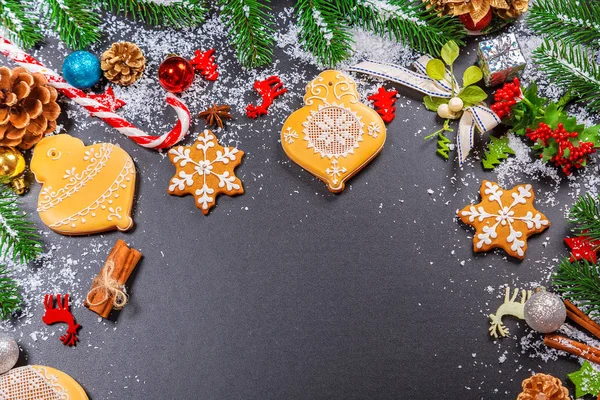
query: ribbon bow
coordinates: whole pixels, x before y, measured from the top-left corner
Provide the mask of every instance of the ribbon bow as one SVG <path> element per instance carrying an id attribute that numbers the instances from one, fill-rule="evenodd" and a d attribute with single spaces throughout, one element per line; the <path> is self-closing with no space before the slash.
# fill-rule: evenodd
<path id="1" fill-rule="evenodd" d="M 416 72 L 394 64 L 371 61 L 365 61 L 351 67 L 349 70 L 368 74 L 402 84 L 430 96 L 445 98 L 451 98 L 457 95 L 460 88 L 455 80 L 452 86 L 452 78 L 448 70 L 444 79 L 440 80 L 435 80 L 426 75 L 426 66 L 431 57 L 422 55 L 414 64 Z M 475 127 L 482 134 L 494 129 L 502 120 L 489 108 L 481 103 L 463 109 L 463 114 L 460 120 L 457 138 L 457 144 L 459 164 L 463 164 L 473 146 L 474 131 Z"/>
<path id="2" fill-rule="evenodd" d="M 120 284 L 114 279 L 111 276 L 115 266 L 113 260 L 108 260 L 104 268 L 102 274 L 95 278 L 93 285 L 94 287 L 88 294 L 86 300 L 91 307 L 103 304 L 108 301 L 111 296 L 113 297 L 113 309 L 118 310 L 122 309 L 128 303 L 128 297 L 125 291 L 125 286 Z M 102 290 L 104 293 L 104 298 L 98 302 L 92 303 L 90 298 L 93 298 L 93 294 L 98 290 Z"/>

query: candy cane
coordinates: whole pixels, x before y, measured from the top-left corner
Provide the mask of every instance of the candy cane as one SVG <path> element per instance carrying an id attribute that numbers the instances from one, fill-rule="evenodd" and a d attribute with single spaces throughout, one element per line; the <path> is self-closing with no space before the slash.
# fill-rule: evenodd
<path id="1" fill-rule="evenodd" d="M 47 78 L 50 85 L 90 112 L 91 115 L 99 118 L 138 144 L 146 148 L 161 149 L 170 147 L 182 140 L 189 130 L 191 118 L 189 110 L 183 102 L 171 93 L 167 94 L 166 100 L 167 104 L 174 108 L 178 117 L 177 124 L 171 131 L 160 136 L 152 136 L 139 129 L 134 125 L 114 112 L 116 107 L 98 102 L 98 95 L 89 95 L 67 83 L 58 73 L 46 67 L 36 59 L 20 49 L 4 37 L 0 36 L 0 53 L 6 56 L 32 73 L 40 72 Z"/>

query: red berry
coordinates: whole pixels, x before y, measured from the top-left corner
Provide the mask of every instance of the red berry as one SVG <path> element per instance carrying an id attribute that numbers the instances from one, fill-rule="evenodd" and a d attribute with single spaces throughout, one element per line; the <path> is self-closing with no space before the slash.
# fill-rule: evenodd
<path id="1" fill-rule="evenodd" d="M 473 31 L 479 31 L 483 29 L 489 25 L 492 19 L 492 9 L 490 8 L 486 16 L 482 19 L 476 24 L 473 20 L 469 14 L 464 14 L 459 16 L 460 20 L 467 29 Z"/>

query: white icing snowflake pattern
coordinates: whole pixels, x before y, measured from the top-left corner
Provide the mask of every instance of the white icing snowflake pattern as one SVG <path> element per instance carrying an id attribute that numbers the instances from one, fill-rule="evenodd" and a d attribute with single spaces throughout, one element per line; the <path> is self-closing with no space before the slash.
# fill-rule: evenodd
<path id="1" fill-rule="evenodd" d="M 481 249 L 485 246 L 490 246 L 494 240 L 498 238 L 498 227 L 508 227 L 509 233 L 504 240 L 510 245 L 510 249 L 517 257 L 523 257 L 528 234 L 545 229 L 550 224 L 541 213 L 529 211 L 524 215 L 517 215 L 514 208 L 518 205 L 524 205 L 533 200 L 532 186 L 528 184 L 516 187 L 511 194 L 512 203 L 508 206 L 503 203 L 502 198 L 504 192 L 496 183 L 485 181 L 482 196 L 488 196 L 480 204 L 468 206 L 461 211 L 461 215 L 468 218 L 468 223 L 490 221 L 481 227 L 481 233 L 477 233 L 474 243 L 477 249 Z M 516 228 L 515 226 L 518 221 L 524 223 L 526 230 Z M 483 206 L 496 205 L 493 209 L 487 209 Z"/>
<path id="2" fill-rule="evenodd" d="M 243 193 L 241 182 L 233 173 L 233 169 L 239 164 L 244 153 L 236 148 L 230 147 L 223 147 L 219 145 L 215 136 L 211 131 L 205 130 L 198 137 L 195 143 L 191 146 L 179 146 L 170 150 L 169 155 L 173 164 L 177 167 L 178 172 L 171 180 L 169 190 L 170 194 L 183 195 L 189 193 L 194 195 L 198 206 L 205 215 L 215 203 L 216 194 L 225 193 L 229 195 Z"/>
<path id="3" fill-rule="evenodd" d="M 336 185 L 339 181 L 339 177 L 343 174 L 347 172 L 347 169 L 344 167 L 339 167 L 337 159 L 333 159 L 331 165 L 331 167 L 326 169 L 326 173 L 332 177 L 332 182 Z"/>
<path id="4" fill-rule="evenodd" d="M 349 154 L 354 154 L 354 149 L 359 147 L 359 143 L 363 140 L 363 124 L 360 117 L 353 111 L 345 107 L 332 103 L 318 106 L 318 111 L 311 111 L 311 114 L 303 124 L 304 139 L 307 141 L 307 146 L 323 157 L 333 158 L 342 156 L 345 157 Z"/>
<path id="5" fill-rule="evenodd" d="M 380 125 L 374 122 L 371 122 L 368 127 L 368 135 L 374 137 L 372 138 L 377 138 L 381 132 L 381 128 Z"/>
<path id="6" fill-rule="evenodd" d="M 298 136 L 297 132 L 290 127 L 289 126 L 284 134 L 284 140 L 289 144 L 293 144 L 295 140 L 296 138 L 297 140 L 299 136 Z"/>

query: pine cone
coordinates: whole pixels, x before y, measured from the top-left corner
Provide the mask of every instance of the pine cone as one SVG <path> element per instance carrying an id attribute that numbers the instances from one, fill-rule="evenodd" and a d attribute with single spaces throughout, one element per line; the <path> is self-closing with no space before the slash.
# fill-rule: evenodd
<path id="1" fill-rule="evenodd" d="M 518 395 L 517 400 L 537 400 L 541 399 L 548 400 L 571 400 L 567 388 L 563 387 L 562 382 L 558 379 L 550 375 L 542 374 L 537 374 L 521 382 L 523 391 Z"/>
<path id="2" fill-rule="evenodd" d="M 136 44 L 128 42 L 118 42 L 112 44 L 112 46 L 102 54 L 101 63 L 101 67 L 104 72 L 104 76 L 110 81 L 125 86 L 130 85 L 136 81 L 141 77 L 145 67 L 145 58 L 141 50 Z"/>
<path id="3" fill-rule="evenodd" d="M 49 86 L 46 78 L 40 73 L 30 74 L 25 68 L 17 67 L 12 70 L 7 67 L 0 67 L 0 146 L 17 147 L 24 149 L 30 149 L 46 134 L 53 132 L 56 128 L 56 120 L 61 112 L 60 107 L 56 102 L 58 94 L 55 88 Z"/>

